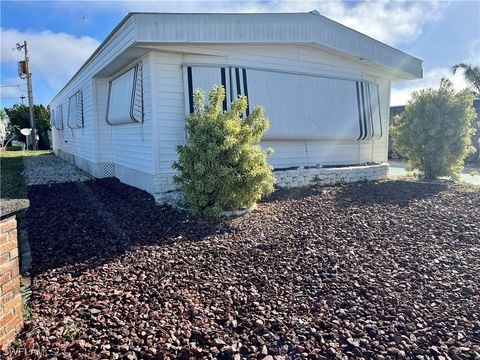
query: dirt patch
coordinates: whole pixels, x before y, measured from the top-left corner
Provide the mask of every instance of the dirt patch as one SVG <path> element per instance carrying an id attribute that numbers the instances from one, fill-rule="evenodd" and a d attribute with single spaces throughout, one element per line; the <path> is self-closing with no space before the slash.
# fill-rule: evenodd
<path id="1" fill-rule="evenodd" d="M 168 207 L 157 206 L 148 194 L 110 179 L 30 187 L 28 219 L 34 273 L 32 307 L 35 316 L 10 351 L 21 359 L 27 351 L 37 357 L 82 358 L 234 358 L 333 358 L 352 357 L 421 358 L 444 357 L 472 359 L 480 355 L 480 261 L 480 191 L 469 188 L 398 181 L 316 189 L 281 190 L 260 205 L 257 211 L 240 218 L 218 223 L 200 222 Z"/>

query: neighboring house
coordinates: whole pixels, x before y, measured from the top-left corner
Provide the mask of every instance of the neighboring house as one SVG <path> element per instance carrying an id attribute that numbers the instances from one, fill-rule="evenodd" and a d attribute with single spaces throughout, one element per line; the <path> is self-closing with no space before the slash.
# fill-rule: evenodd
<path id="1" fill-rule="evenodd" d="M 55 153 L 97 177 L 115 176 L 124 182 L 152 193 L 157 193 L 174 189 L 172 164 L 177 158 L 176 146 L 185 142 L 185 117 L 193 108 L 192 96 L 194 88 L 203 88 L 207 93 L 215 84 L 224 84 L 228 98 L 223 105 L 226 110 L 231 100 L 241 94 L 248 95 L 249 110 L 258 105 L 263 105 L 271 124 L 261 144 L 274 150 L 268 161 L 276 168 L 302 166 L 356 164 L 371 162 L 381 163 L 387 161 L 389 107 L 391 82 L 422 78 L 422 61 L 322 16 L 314 11 L 310 13 L 274 14 L 195 14 L 129 13 L 51 102 L 53 147 Z"/>
<path id="2" fill-rule="evenodd" d="M 475 133 L 472 138 L 472 142 L 478 151 L 468 156 L 465 160 L 466 163 L 470 163 L 474 162 L 479 161 L 480 157 L 480 127 L 478 123 L 480 120 L 480 98 L 478 98 L 473 101 L 473 105 L 477 114 L 477 118 L 478 119 L 474 120 L 473 127 L 477 129 Z M 389 122 L 392 126 L 394 122 L 394 117 L 401 114 L 405 109 L 405 105 L 399 105 L 390 107 L 390 113 Z M 389 159 L 393 159 L 401 156 L 395 151 L 392 138 L 389 135 L 389 150 L 388 155 Z"/>

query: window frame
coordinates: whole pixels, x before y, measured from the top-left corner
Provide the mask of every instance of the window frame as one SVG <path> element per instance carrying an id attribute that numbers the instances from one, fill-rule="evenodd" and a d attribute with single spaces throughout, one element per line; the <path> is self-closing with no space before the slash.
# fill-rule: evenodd
<path id="1" fill-rule="evenodd" d="M 83 103 L 83 94 L 82 90 L 79 90 L 69 97 L 68 109 L 67 120 L 67 126 L 71 129 L 79 129 L 84 128 L 84 124 Z M 74 121 L 72 121 L 71 116 L 71 104 L 73 98 L 75 102 L 75 108 Z M 75 124 L 76 126 L 71 125 Z"/>
<path id="2" fill-rule="evenodd" d="M 143 124 L 145 116 L 144 107 L 143 75 L 143 63 L 139 62 L 133 66 L 128 67 L 128 68 L 112 78 L 108 81 L 108 93 L 106 111 L 106 115 L 105 119 L 107 123 L 111 126 L 117 126 L 133 124 Z M 133 80 L 131 86 L 132 86 L 130 100 L 129 119 L 132 121 L 118 123 L 110 121 L 109 118 L 110 103 L 112 98 L 111 92 L 114 81 L 118 79 L 132 70 L 133 70 Z M 141 117 L 142 118 L 138 119 L 135 114 L 135 109 L 138 100 L 140 103 L 140 107 Z"/>
<path id="3" fill-rule="evenodd" d="M 63 117 L 63 104 L 62 106 L 61 104 L 56 107 L 56 114 L 54 127 L 58 130 L 64 130 Z"/>

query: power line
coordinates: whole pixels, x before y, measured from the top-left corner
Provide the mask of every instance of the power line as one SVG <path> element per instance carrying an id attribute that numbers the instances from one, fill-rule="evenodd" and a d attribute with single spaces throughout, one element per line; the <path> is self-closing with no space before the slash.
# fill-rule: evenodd
<path id="1" fill-rule="evenodd" d="M 36 71 L 40 76 L 43 80 L 47 86 L 49 86 L 48 82 L 43 74 L 40 70 L 40 68 L 37 64 L 35 60 L 32 56 L 33 55 L 29 54 L 29 58 L 32 62 L 36 69 Z"/>
<path id="2" fill-rule="evenodd" d="M 0 85 L 0 87 L 16 87 L 25 86 L 28 84 L 14 84 L 10 85 Z"/>

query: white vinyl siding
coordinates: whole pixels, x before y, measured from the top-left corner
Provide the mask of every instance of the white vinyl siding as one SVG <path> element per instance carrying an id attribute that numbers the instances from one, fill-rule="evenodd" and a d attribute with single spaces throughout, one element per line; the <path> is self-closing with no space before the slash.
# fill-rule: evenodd
<path id="1" fill-rule="evenodd" d="M 158 124 L 157 130 L 158 134 L 158 171 L 162 174 L 172 174 L 174 171 L 171 166 L 178 156 L 176 146 L 183 143 L 185 139 L 185 115 L 189 112 L 188 95 L 188 89 L 187 76 L 183 77 L 182 67 L 181 67 L 183 56 L 179 54 L 163 53 L 154 53 L 156 61 L 155 67 L 156 73 L 156 96 Z M 183 95 L 185 87 L 187 96 Z M 185 73 L 188 70 L 184 68 Z"/>

